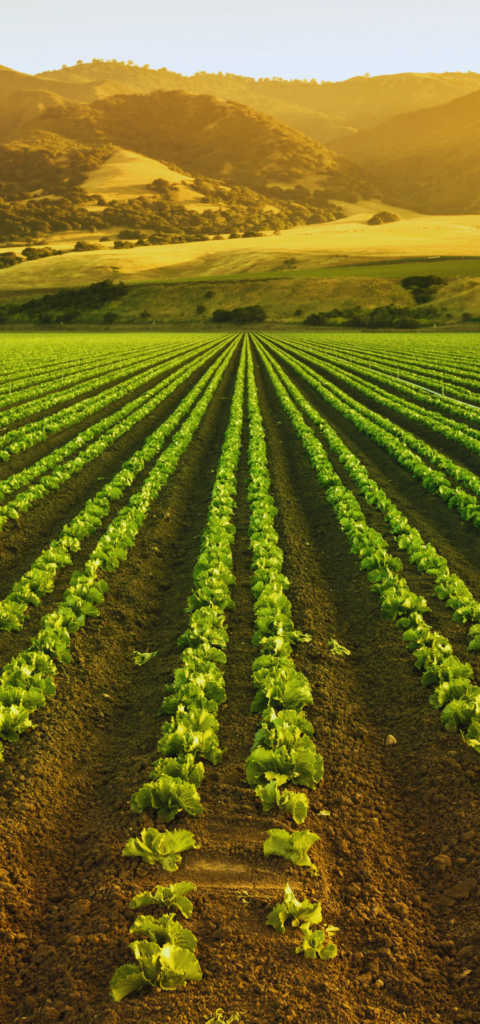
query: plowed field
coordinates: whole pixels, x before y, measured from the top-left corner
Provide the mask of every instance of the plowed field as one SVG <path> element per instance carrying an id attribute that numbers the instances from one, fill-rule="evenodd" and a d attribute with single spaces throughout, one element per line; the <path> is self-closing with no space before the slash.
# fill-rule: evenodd
<path id="1" fill-rule="evenodd" d="M 203 1024 L 221 1007 L 220 1021 L 353 1024 L 364 1019 L 389 1024 L 430 1024 L 480 1020 L 480 759 L 472 738 L 480 707 L 475 691 L 453 692 L 437 707 L 394 618 L 383 613 L 380 598 L 352 549 L 348 525 L 339 519 L 266 365 L 272 358 L 423 538 L 480 602 L 480 533 L 474 517 L 467 519 L 333 406 L 284 358 L 289 338 L 241 334 L 150 339 L 143 366 L 120 367 L 113 382 L 129 389 L 83 419 L 54 431 L 0 463 L 0 484 L 44 458 L 203 355 L 203 360 L 147 413 L 94 458 L 2 525 L 0 602 L 11 600 L 15 585 L 68 524 L 133 457 L 220 358 L 226 361 L 210 400 L 178 462 L 151 501 L 134 539 L 114 567 L 99 566 L 96 576 L 108 584 L 102 605 L 70 634 L 70 662 L 44 647 L 55 663 L 55 692 L 31 711 L 30 723 L 14 735 L 3 725 L 3 761 L 0 765 L 0 956 L 2 960 L 1 1024 L 21 1022 Z M 166 716 L 157 713 L 182 659 L 177 640 L 189 626 L 187 608 L 242 355 L 249 348 L 265 435 L 275 522 L 295 628 L 312 638 L 293 647 L 294 665 L 309 681 L 314 702 L 304 708 L 325 773 L 317 787 L 294 787 L 309 798 L 308 815 L 300 825 L 278 807 L 265 813 L 244 772 L 262 716 L 252 713 L 255 613 L 251 574 L 251 511 L 248 500 L 250 423 L 245 389 L 232 548 L 234 609 L 226 610 L 225 702 L 218 707 L 221 759 L 214 765 L 204 758 L 205 776 L 199 790 L 204 813 L 193 817 L 182 810 L 167 824 L 152 807 L 139 814 L 130 809 L 131 796 L 149 780 Z M 342 391 L 437 451 L 474 476 L 461 486 L 473 497 L 480 464 L 474 431 L 480 431 L 480 386 L 466 354 L 457 357 L 454 334 L 434 361 L 395 336 L 357 336 L 355 353 L 365 362 L 351 371 L 378 391 L 378 401 L 345 380 Z M 195 884 L 192 915 L 184 925 L 195 935 L 202 979 L 168 991 L 148 984 L 115 1003 L 108 984 L 121 964 L 132 963 L 129 929 L 137 914 L 128 904 L 137 893 L 186 880 Z M 370 502 L 312 419 L 312 437 L 320 439 L 341 485 L 354 495 L 369 527 L 384 537 L 411 592 L 426 598 L 428 626 L 448 641 L 459 663 L 471 665 L 470 686 L 480 685 L 480 649 L 469 650 L 476 609 L 459 620 L 436 592 L 437 577 L 419 569 L 397 545 L 381 510 Z M 29 604 L 23 626 L 0 631 L 1 670 L 40 637 L 42 616 L 55 612 L 74 572 L 82 571 L 99 541 L 147 482 L 156 454 L 109 504 L 109 510 L 58 571 L 38 605 Z M 0 429 L 0 449 L 5 432 L 42 422 L 87 396 L 100 396 L 111 384 L 79 383 L 78 397 L 62 401 L 61 363 L 67 350 L 82 365 L 78 335 L 62 344 L 55 338 L 28 363 L 33 389 L 44 362 L 58 374 L 45 407 L 22 418 L 21 394 L 26 371 L 8 348 L 0 392 L 18 417 Z M 298 900 L 321 901 L 325 923 L 335 926 L 338 954 L 328 962 L 296 954 L 300 932 L 289 924 L 282 936 L 266 923 L 289 883 Z M 199 846 L 186 852 L 175 874 L 121 853 L 130 838 L 151 828 L 191 830 Z M 384 391 L 428 415 L 427 391 L 399 395 L 397 381 L 417 382 L 424 374 L 444 405 L 431 414 L 459 424 L 458 441 L 384 404 Z M 318 874 L 262 852 L 268 830 L 310 831 L 318 837 L 309 852 Z M 95 375 L 121 359 L 134 358 L 138 340 L 130 335 L 117 350 L 114 335 L 100 336 Z M 341 384 L 336 368 L 321 369 L 296 334 L 294 357 L 328 383 Z M 382 381 L 391 345 L 403 368 L 388 387 Z M 450 699 L 462 704 L 463 719 L 453 728 L 443 712 Z M 336 335 L 307 336 L 321 358 Z M 19 692 L 8 702 L 4 670 L 1 708 L 22 704 Z M 143 665 L 134 664 L 134 651 L 158 653 Z M 434 381 L 437 365 L 447 384 L 443 396 Z M 137 386 L 135 377 L 150 368 L 151 379 Z M 341 357 L 354 359 L 343 334 Z M 382 370 L 374 355 L 381 349 L 387 360 Z M 332 638 L 349 651 L 335 655 Z M 173 370 L 161 367 L 179 353 Z"/>

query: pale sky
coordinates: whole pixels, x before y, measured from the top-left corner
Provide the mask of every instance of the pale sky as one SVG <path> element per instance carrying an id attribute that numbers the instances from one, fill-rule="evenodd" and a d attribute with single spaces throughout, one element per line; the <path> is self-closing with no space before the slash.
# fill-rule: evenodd
<path id="1" fill-rule="evenodd" d="M 189 74 L 202 70 L 230 72 L 255 77 L 278 77 L 337 81 L 367 72 L 373 75 L 406 72 L 480 71 L 478 39 L 480 35 L 480 2 L 474 0 L 372 0 L 204 0 L 56 0 L 0 0 L 0 64 L 32 74 L 95 58 L 127 60 Z"/>

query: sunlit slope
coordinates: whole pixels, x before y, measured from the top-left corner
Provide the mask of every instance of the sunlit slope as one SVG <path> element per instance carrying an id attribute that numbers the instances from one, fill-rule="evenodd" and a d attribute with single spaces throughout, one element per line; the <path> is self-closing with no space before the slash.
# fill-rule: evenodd
<path id="1" fill-rule="evenodd" d="M 83 184 L 83 190 L 89 194 L 100 194 L 106 199 L 120 199 L 124 200 L 135 197 L 147 192 L 147 186 L 155 180 L 160 179 L 170 183 L 179 185 L 194 180 L 187 174 L 182 174 L 172 169 L 165 164 L 128 150 L 118 149 L 98 168 L 91 173 Z"/>
<path id="2" fill-rule="evenodd" d="M 333 223 L 298 227 L 274 236 L 142 247 L 125 250 L 104 249 L 96 252 L 68 253 L 62 256 L 29 262 L 2 270 L 0 277 L 0 290 L 16 290 L 81 285 L 111 277 L 128 281 L 154 281 L 172 277 L 219 276 L 249 272 L 271 273 L 283 268 L 285 259 L 295 257 L 303 268 L 325 266 L 346 262 L 437 256 L 478 256 L 480 241 L 480 216 L 436 217 L 419 216 L 372 228 L 355 213 L 351 218 Z"/>
<path id="3" fill-rule="evenodd" d="M 472 94 L 443 105 L 398 116 L 379 126 L 335 142 L 336 148 L 354 161 L 363 165 L 381 180 L 386 190 L 394 190 L 405 203 L 425 212 L 446 214 L 454 212 L 480 213 L 480 90 Z"/>

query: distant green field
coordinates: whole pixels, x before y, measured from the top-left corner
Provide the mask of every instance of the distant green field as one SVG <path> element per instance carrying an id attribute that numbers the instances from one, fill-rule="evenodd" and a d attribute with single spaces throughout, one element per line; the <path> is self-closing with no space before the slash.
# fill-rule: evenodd
<path id="1" fill-rule="evenodd" d="M 304 268 L 292 269 L 283 267 L 276 270 L 248 272 L 229 275 L 188 278 L 180 279 L 211 282 L 229 280 L 254 280 L 312 278 L 368 278 L 401 279 L 409 275 L 435 273 L 445 278 L 464 277 L 480 277 L 480 258 L 451 258 L 446 257 L 414 261 L 392 262 L 381 262 L 313 268 Z"/>

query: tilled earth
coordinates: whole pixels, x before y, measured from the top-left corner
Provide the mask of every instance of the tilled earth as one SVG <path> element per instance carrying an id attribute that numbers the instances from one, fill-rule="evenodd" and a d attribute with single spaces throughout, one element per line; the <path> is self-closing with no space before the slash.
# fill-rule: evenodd
<path id="1" fill-rule="evenodd" d="M 72 663 L 57 676 L 57 696 L 35 715 L 36 728 L 7 749 L 0 782 L 0 928 L 3 986 L 0 1023 L 59 1021 L 66 1022 L 199 1024 L 218 1007 L 250 1024 L 379 1021 L 388 1024 L 479 1020 L 480 761 L 458 734 L 446 735 L 395 626 L 381 617 L 376 596 L 372 594 L 258 359 L 255 363 L 266 430 L 272 482 L 296 628 L 311 633 L 313 641 L 296 649 L 295 663 L 310 679 L 316 703 L 308 711 L 325 764 L 325 779 L 310 797 L 306 827 L 320 836 L 311 854 L 320 872 L 316 877 L 262 855 L 268 827 L 292 828 L 282 815 L 264 814 L 245 781 L 244 767 L 259 719 L 250 713 L 253 617 L 246 494 L 248 432 L 244 429 L 236 520 L 234 611 L 230 613 L 226 677 L 228 701 L 220 710 L 223 762 L 207 769 L 200 791 L 205 812 L 198 820 L 177 816 L 172 827 L 191 828 L 202 848 L 186 854 L 175 876 L 120 855 L 126 840 L 144 825 L 164 825 L 129 811 L 130 796 L 148 777 L 162 723 L 157 713 L 165 687 L 180 663 L 177 641 L 187 622 L 184 613 L 232 398 L 238 351 L 187 451 L 151 510 L 125 563 L 106 577 L 110 588 L 100 614 L 72 639 Z M 130 898 L 144 889 L 185 879 L 195 882 L 194 912 L 187 924 L 197 937 L 203 980 L 176 992 L 144 991 L 113 1005 L 107 987 L 116 968 L 129 959 Z M 477 535 L 397 467 L 374 444 L 344 425 L 299 378 L 296 382 L 362 458 L 371 473 L 477 594 L 480 590 Z M 287 880 L 299 898 L 321 899 L 326 923 L 338 926 L 338 957 L 327 964 L 295 955 L 296 933 L 289 926 L 283 938 L 265 925 L 268 911 L 281 897 Z M 39 550 L 95 489 L 93 477 L 79 475 L 57 521 L 47 507 L 25 518 L 25 535 L 8 530 L 1 537 L 2 552 L 10 555 L 8 572 L 25 571 L 28 551 Z M 433 597 L 426 578 L 410 570 L 409 585 L 428 596 L 433 620 L 454 642 L 459 657 L 466 651 L 467 630 L 453 625 L 444 606 Z M 37 623 L 34 615 L 25 633 L 1 636 L 2 663 L 25 646 Z M 127 456 L 124 449 L 96 461 L 96 475 L 111 476 Z M 159 652 L 147 665 L 134 667 L 133 649 Z M 332 636 L 352 652 L 343 660 L 328 652 Z M 41 612 L 58 600 L 69 578 L 63 576 Z M 364 509 L 373 525 L 380 526 L 373 509 Z M 385 748 L 389 733 L 398 743 Z"/>

